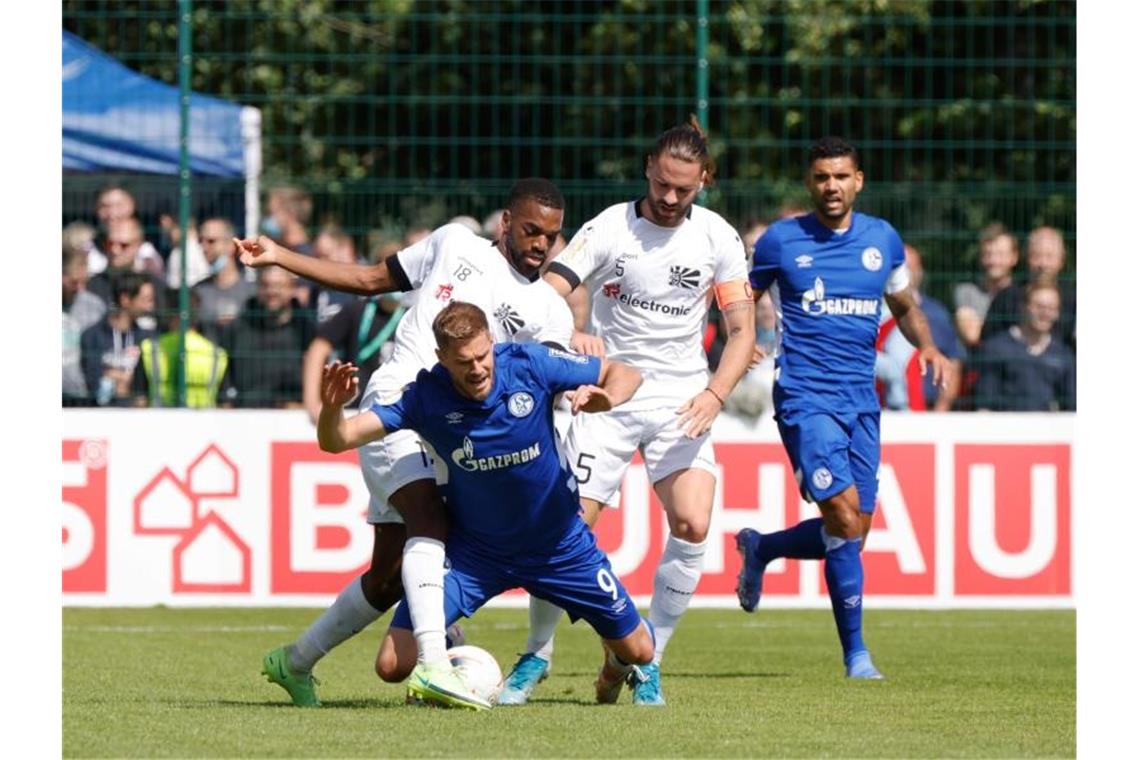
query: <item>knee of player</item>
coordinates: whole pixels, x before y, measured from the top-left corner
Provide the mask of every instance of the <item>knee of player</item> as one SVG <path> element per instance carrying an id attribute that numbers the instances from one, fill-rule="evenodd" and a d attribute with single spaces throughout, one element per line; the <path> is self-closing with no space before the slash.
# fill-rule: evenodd
<path id="1" fill-rule="evenodd" d="M 399 683 L 405 680 L 411 672 L 412 667 L 408 667 L 406 663 L 401 663 L 395 651 L 388 647 L 382 647 L 376 658 L 375 670 L 380 679 L 388 683 Z"/>
<path id="2" fill-rule="evenodd" d="M 672 532 L 675 537 L 684 541 L 698 544 L 704 542 L 707 537 L 710 525 L 709 518 L 701 518 L 699 519 L 680 520 L 675 523 L 675 528 Z"/>
<path id="3" fill-rule="evenodd" d="M 863 537 L 864 527 L 864 521 L 859 508 L 857 497 L 849 498 L 846 491 L 820 503 L 821 511 L 827 531 L 830 535 L 846 539 L 857 539 Z"/>
<path id="4" fill-rule="evenodd" d="M 379 567 L 373 566 L 363 574 L 361 584 L 363 593 L 367 602 L 382 613 L 399 601 L 403 594 L 403 588 L 400 573 L 400 568 L 398 563 L 394 568 L 390 565 Z"/>
<path id="5" fill-rule="evenodd" d="M 655 651 L 653 640 L 644 624 L 639 629 L 630 651 L 630 661 L 635 664 L 648 664 L 654 659 Z"/>
<path id="6" fill-rule="evenodd" d="M 831 520 L 826 520 L 829 534 L 849 540 L 861 538 L 863 534 L 862 523 L 857 509 L 841 508 L 834 512 Z"/>

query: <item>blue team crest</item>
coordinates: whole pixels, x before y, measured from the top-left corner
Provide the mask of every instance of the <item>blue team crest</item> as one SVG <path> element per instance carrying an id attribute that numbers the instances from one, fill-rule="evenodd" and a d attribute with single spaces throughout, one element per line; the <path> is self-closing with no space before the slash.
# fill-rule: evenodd
<path id="1" fill-rule="evenodd" d="M 812 477 L 812 481 L 816 488 L 821 490 L 825 490 L 833 483 L 833 477 L 829 470 L 825 467 L 820 467 L 813 472 Z"/>
<path id="2" fill-rule="evenodd" d="M 530 414 L 534 407 L 534 399 L 529 393 L 520 391 L 513 394 L 509 397 L 508 404 L 508 410 L 514 416 L 520 418 L 525 417 Z"/>
<path id="3" fill-rule="evenodd" d="M 872 246 L 863 250 L 862 255 L 862 263 L 865 268 L 870 271 L 877 271 L 881 269 L 883 264 L 883 256 L 881 252 L 878 248 Z"/>

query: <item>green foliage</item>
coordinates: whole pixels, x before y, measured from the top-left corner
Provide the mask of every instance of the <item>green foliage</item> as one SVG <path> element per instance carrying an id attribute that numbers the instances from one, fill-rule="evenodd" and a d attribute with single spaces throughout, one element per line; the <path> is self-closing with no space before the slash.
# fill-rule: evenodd
<path id="1" fill-rule="evenodd" d="M 401 687 L 379 683 L 371 666 L 386 619 L 349 641 L 316 666 L 323 708 L 302 710 L 288 705 L 285 693 L 258 675 L 262 654 L 299 634 L 318 611 L 298 609 L 65 609 L 63 615 L 63 754 L 67 757 L 303 756 L 308 757 L 806 757 L 1050 757 L 1075 755 L 1075 614 L 1071 611 L 867 611 L 867 637 L 888 680 L 880 683 L 845 683 L 830 611 L 762 611 L 751 617 L 737 610 L 690 610 L 670 644 L 661 679 L 668 705 L 661 710 L 632 706 L 626 690 L 618 706 L 595 706 L 592 685 L 602 655 L 595 634 L 582 624 L 561 626 L 552 674 L 527 706 L 476 714 L 406 707 Z M 465 627 L 470 641 L 491 651 L 507 670 L 525 638 L 525 610 L 482 610 Z"/>
<path id="2" fill-rule="evenodd" d="M 696 5 L 688 0 L 578 0 L 570 2 L 427 0 L 199 0 L 194 3 L 194 89 L 256 106 L 262 110 L 266 181 L 304 184 L 316 194 L 318 210 L 357 231 L 406 218 L 416 204 L 444 204 L 445 214 L 484 214 L 497 206 L 514 177 L 538 174 L 557 178 L 568 195 L 567 227 L 571 230 L 605 205 L 641 192 L 643 155 L 656 134 L 696 110 Z M 866 211 L 889 211 L 905 237 L 923 242 L 934 269 L 963 268 L 979 223 L 998 218 L 1022 234 L 1038 219 L 1052 219 L 1072 237 L 1075 229 L 1075 2 L 1020 0 L 710 0 L 709 122 L 722 182 L 709 201 L 736 222 L 772 214 L 783 202 L 804 199 L 799 186 L 806 146 L 825 133 L 847 134 L 860 146 L 869 178 Z M 63 0 L 64 26 L 148 75 L 176 83 L 177 4 Z"/>

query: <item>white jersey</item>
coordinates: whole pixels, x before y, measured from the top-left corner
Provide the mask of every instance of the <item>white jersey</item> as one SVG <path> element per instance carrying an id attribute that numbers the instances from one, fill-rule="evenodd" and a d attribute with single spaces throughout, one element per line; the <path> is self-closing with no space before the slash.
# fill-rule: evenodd
<path id="1" fill-rule="evenodd" d="M 555 260 L 555 267 L 566 266 L 591 294 L 591 318 L 597 334 L 603 339 L 607 358 L 622 361 L 640 370 L 645 381 L 637 396 L 642 397 L 655 393 L 655 386 L 702 387 L 708 376 L 708 365 L 701 341 L 715 284 L 747 280 L 747 257 L 742 241 L 734 229 L 717 213 L 694 204 L 688 217 L 677 227 L 660 227 L 642 216 L 637 201 L 613 205 L 585 224 Z"/>
<path id="2" fill-rule="evenodd" d="M 437 363 L 435 339 L 431 327 L 436 316 L 451 301 L 469 302 L 480 307 L 487 316 L 494 342 L 553 342 L 567 348 L 573 331 L 573 319 L 568 306 L 552 287 L 541 280 L 530 282 L 513 268 L 493 243 L 476 235 L 463 225 L 449 224 L 435 230 L 430 236 L 395 254 L 412 288 L 418 291 L 415 302 L 403 316 L 396 330 L 392 355 L 370 378 L 362 404 L 396 393 L 413 380 L 418 372 Z"/>

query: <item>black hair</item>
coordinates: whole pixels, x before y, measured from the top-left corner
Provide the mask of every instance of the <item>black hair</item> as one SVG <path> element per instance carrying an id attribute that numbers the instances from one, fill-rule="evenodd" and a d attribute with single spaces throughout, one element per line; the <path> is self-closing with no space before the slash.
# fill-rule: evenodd
<path id="1" fill-rule="evenodd" d="M 563 195 L 556 185 L 548 179 L 532 177 L 520 179 L 513 184 L 507 203 L 507 209 L 514 209 L 523 201 L 532 200 L 544 207 L 561 210 L 565 209 L 565 200 Z"/>
<path id="2" fill-rule="evenodd" d="M 810 167 L 816 160 L 823 159 L 850 157 L 857 171 L 861 168 L 859 154 L 855 146 L 842 137 L 832 136 L 826 136 L 813 143 L 808 153 L 808 166 Z"/>
<path id="3" fill-rule="evenodd" d="M 150 281 L 141 274 L 132 272 L 121 275 L 114 279 L 112 286 L 112 305 L 116 308 L 120 306 L 120 299 L 124 295 L 132 299 L 136 298 L 139 294 L 143 285 Z"/>

